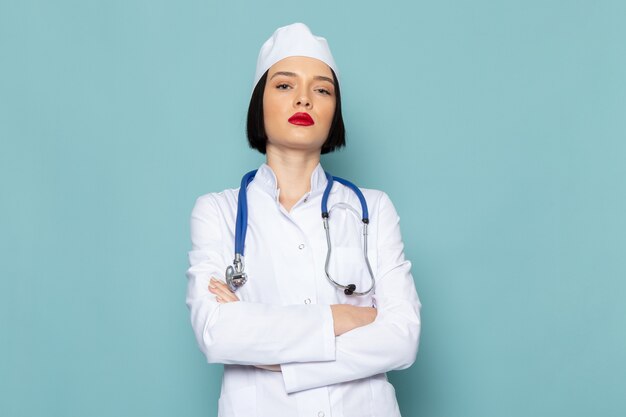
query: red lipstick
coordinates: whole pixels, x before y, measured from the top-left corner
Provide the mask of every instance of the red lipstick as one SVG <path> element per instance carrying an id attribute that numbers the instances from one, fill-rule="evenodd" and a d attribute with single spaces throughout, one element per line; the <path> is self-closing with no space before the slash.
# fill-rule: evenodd
<path id="1" fill-rule="evenodd" d="M 309 126 L 314 124 L 313 120 L 309 114 L 305 112 L 297 112 L 288 119 L 288 123 L 289 122 L 295 125 L 304 126 Z"/>

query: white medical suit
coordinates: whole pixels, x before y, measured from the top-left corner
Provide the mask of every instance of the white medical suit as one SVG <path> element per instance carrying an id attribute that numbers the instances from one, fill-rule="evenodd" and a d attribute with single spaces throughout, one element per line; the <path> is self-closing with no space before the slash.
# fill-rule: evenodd
<path id="1" fill-rule="evenodd" d="M 415 361 L 420 333 L 420 303 L 410 270 L 411 264 L 404 257 L 398 214 L 388 196 L 379 190 L 362 189 L 368 205 L 370 218 L 368 255 L 376 280 L 375 290 L 365 296 L 348 296 L 328 282 L 324 269 L 327 247 L 321 215 L 321 197 L 328 181 L 319 163 L 311 176 L 311 191 L 302 197 L 288 213 L 280 204 L 276 178 L 269 165 L 263 164 L 247 188 L 248 222 L 244 258 L 248 282 L 235 293 L 241 301 L 220 304 L 207 289 L 211 276 L 224 280 L 225 268 L 233 262 L 238 189 L 203 195 L 197 199 L 191 215 L 192 249 L 189 253 L 188 286 L 186 301 L 197 341 L 208 362 L 225 364 L 219 407 L 219 417 L 247 417 L 400 417 L 394 389 L 385 376 L 387 371 L 407 368 Z M 334 279 L 345 285 L 353 282 L 359 292 L 369 288 L 371 280 L 364 261 L 362 245 L 362 224 L 349 209 L 331 209 L 330 231 L 333 242 L 330 272 Z M 346 304 L 377 307 L 375 322 L 334 337 L 331 304 Z M 361 206 L 355 193 L 344 185 L 334 182 L 327 207 L 341 202 L 350 204 L 361 214 Z M 281 364 L 282 372 L 267 371 L 251 365 Z"/>

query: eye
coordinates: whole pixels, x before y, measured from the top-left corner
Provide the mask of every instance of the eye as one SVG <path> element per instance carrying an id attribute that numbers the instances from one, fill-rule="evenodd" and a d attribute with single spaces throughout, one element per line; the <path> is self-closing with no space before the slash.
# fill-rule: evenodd
<path id="1" fill-rule="evenodd" d="M 288 84 L 284 83 L 281 84 L 278 84 L 276 87 L 276 88 L 281 90 L 285 90 L 291 87 Z"/>
<path id="2" fill-rule="evenodd" d="M 320 88 L 316 90 L 322 94 L 330 96 L 332 95 L 330 91 L 326 89 L 322 88 Z"/>

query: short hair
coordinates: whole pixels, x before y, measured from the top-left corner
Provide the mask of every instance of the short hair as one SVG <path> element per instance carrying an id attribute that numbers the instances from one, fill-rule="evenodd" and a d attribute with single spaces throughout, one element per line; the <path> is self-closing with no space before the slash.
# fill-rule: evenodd
<path id="1" fill-rule="evenodd" d="M 268 69 L 259 80 L 253 91 L 248 109 L 247 120 L 247 136 L 250 147 L 257 150 L 263 154 L 266 153 L 267 136 L 264 124 L 263 97 L 269 70 Z M 341 109 L 341 104 L 339 84 L 334 71 L 330 69 L 332 73 L 334 84 L 336 103 L 335 110 L 327 138 L 321 149 L 321 154 L 329 153 L 345 146 L 345 129 Z"/>

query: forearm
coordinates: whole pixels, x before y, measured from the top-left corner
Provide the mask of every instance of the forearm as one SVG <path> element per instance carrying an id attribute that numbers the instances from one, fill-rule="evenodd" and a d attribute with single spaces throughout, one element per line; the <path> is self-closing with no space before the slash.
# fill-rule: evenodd
<path id="1" fill-rule="evenodd" d="M 281 368 L 288 393 L 367 377 L 392 370 L 404 369 L 410 366 L 415 360 L 419 341 L 420 327 L 419 304 L 411 306 L 407 305 L 384 312 L 379 311 L 376 321 L 369 325 L 357 328 L 337 337 L 335 345 L 336 356 L 334 361 L 303 363 L 293 363 L 283 364 Z"/>
<path id="2" fill-rule="evenodd" d="M 375 308 L 365 307 L 360 307 L 344 304 L 330 305 L 333 319 L 335 336 L 338 336 L 359 327 L 367 325 L 374 321 L 377 313 Z M 280 372 L 282 371 L 281 365 L 254 365 L 259 368 L 271 371 Z"/>
<path id="3" fill-rule="evenodd" d="M 285 363 L 334 360 L 335 352 L 335 341 L 331 308 L 326 305 L 302 305 L 280 306 L 258 303 L 242 302 L 218 303 L 208 291 L 190 291 L 187 302 L 191 312 L 192 326 L 200 348 L 210 363 L 261 365 Z"/>

